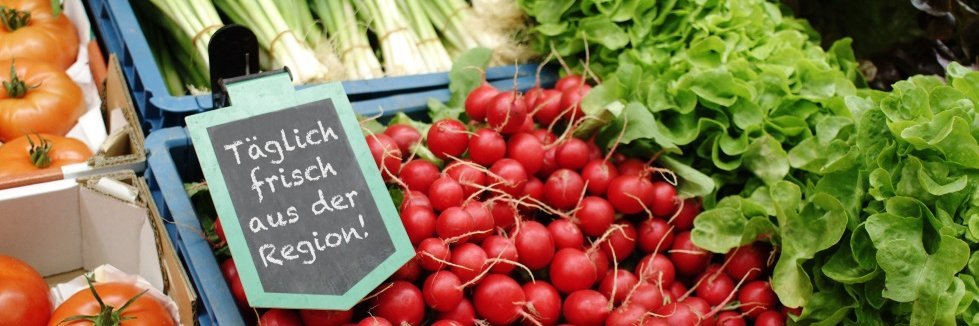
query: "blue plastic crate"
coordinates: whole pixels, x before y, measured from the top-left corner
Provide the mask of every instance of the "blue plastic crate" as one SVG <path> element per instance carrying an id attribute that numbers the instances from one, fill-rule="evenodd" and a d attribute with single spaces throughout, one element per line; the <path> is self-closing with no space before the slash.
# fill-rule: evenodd
<path id="1" fill-rule="evenodd" d="M 144 131 L 148 132 L 164 127 L 183 126 L 185 116 L 211 109 L 212 101 L 210 95 L 173 97 L 169 94 L 150 47 L 129 0 L 87 0 L 87 4 L 106 51 L 117 54 L 124 74 L 127 78 L 134 102 L 142 118 Z M 447 72 L 343 82 L 345 90 L 352 101 L 368 100 L 398 94 L 445 88 L 449 82 Z M 524 64 L 526 65 L 493 67 L 487 70 L 486 75 L 488 81 L 512 79 L 515 73 L 520 77 L 535 76 L 537 64 Z"/>
<path id="2" fill-rule="evenodd" d="M 153 131 L 146 140 L 146 146 L 149 153 L 146 174 L 152 194 L 165 221 L 170 235 L 199 295 L 198 320 L 201 325 L 238 325 L 244 323 L 220 270 L 219 263 L 214 257 L 209 243 L 200 236 L 203 232 L 192 204 L 185 191 L 183 183 L 201 181 L 203 176 L 189 136 L 184 127 L 169 127 Z M 446 88 L 407 94 L 402 94 L 351 103 L 357 113 L 366 117 L 379 116 L 386 119 L 402 111 L 413 118 L 425 120 L 428 100 L 448 101 L 450 93 Z M 535 85 L 536 79 L 533 75 L 516 79 L 517 89 L 524 91 Z M 547 88 L 556 82 L 556 74 L 542 74 L 540 83 Z M 514 85 L 510 79 L 490 83 L 501 89 L 512 89 Z"/>

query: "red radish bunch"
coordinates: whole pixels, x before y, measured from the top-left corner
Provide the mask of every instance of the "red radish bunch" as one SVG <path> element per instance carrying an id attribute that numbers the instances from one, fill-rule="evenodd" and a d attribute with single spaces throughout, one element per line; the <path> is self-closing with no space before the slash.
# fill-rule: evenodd
<path id="1" fill-rule="evenodd" d="M 435 121 L 424 137 L 408 124 L 391 125 L 383 134 L 365 136 L 378 166 L 390 186 L 402 189 L 401 217 L 417 255 L 352 312 L 303 312 L 298 315 L 310 326 L 315 318 L 316 325 L 460 325 L 695 325 L 743 325 L 749 322 L 784 323 L 786 316 L 768 282 L 772 248 L 763 243 L 750 244 L 724 255 L 713 255 L 690 242 L 690 231 L 701 204 L 695 199 L 678 199 L 674 176 L 648 162 L 601 151 L 593 141 L 570 136 L 584 117 L 579 104 L 590 88 L 579 75 L 563 77 L 553 89 L 535 88 L 523 94 L 513 90 L 498 90 L 487 84 L 474 89 L 464 103 L 469 123 L 451 119 Z M 443 166 L 415 157 L 410 153 L 415 145 L 427 146 Z"/>

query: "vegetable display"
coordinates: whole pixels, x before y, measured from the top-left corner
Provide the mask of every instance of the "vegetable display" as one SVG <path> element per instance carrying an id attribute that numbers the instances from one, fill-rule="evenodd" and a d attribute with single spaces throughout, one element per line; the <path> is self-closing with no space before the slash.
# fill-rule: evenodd
<path id="1" fill-rule="evenodd" d="M 65 165 L 87 161 L 93 154 L 86 144 L 76 139 L 45 134 L 36 134 L 34 135 L 26 135 L 0 145 L 0 178 L 4 178 L 27 175 L 34 172 L 57 169 Z"/>
<path id="2" fill-rule="evenodd" d="M 48 287 L 41 276 L 30 266 L 24 262 L 12 257 L 0 255 L 0 306 L 5 307 L 0 313 L 0 324 L 7 325 L 14 325 L 37 326 L 46 325 L 51 314 L 52 304 L 49 298 Z"/>
<path id="3" fill-rule="evenodd" d="M 85 110 L 84 98 L 80 88 L 62 69 L 46 63 L 23 58 L 12 60 L 0 60 L 0 79 L 5 91 L 0 93 L 0 142 L 7 142 L 27 134 L 36 133 L 45 133 L 63 136 L 74 126 L 77 120 Z"/>
<path id="4" fill-rule="evenodd" d="M 969 231 L 977 214 L 977 156 L 976 92 L 979 74 L 955 63 L 947 65 L 947 83 L 935 77 L 916 77 L 894 84 L 892 93 L 867 90 L 847 38 L 836 42 L 825 51 L 818 46 L 818 35 L 804 21 L 793 18 L 776 4 L 763 1 L 739 0 L 732 1 L 598 2 L 520 1 L 536 22 L 537 48 L 556 50 L 570 66 L 601 82 L 581 101 L 585 115 L 606 123 L 594 123 L 601 144 L 624 146 L 622 152 L 661 156 L 660 163 L 680 176 L 680 197 L 704 196 L 704 211 L 696 218 L 690 239 L 697 247 L 720 253 L 760 240 L 779 248 L 770 284 L 783 305 L 802 309 L 788 316 L 797 324 L 905 324 L 918 325 L 976 323 L 972 263 L 976 237 Z"/>
<path id="5" fill-rule="evenodd" d="M 20 58 L 27 58 L 48 63 L 63 71 L 68 69 L 76 60 L 78 49 L 81 44 L 75 27 L 65 15 L 56 15 L 52 12 L 51 1 L 41 0 L 5 0 L 0 3 L 0 52 L 0 59 L 5 60 Z"/>
<path id="6" fill-rule="evenodd" d="M 357 321 L 361 324 L 422 325 L 528 324 L 555 325 L 562 322 L 577 325 L 691 324 L 742 323 L 749 320 L 785 323 L 785 311 L 769 284 L 774 248 L 765 242 L 752 243 L 715 255 L 692 243 L 690 234 L 701 206 L 699 198 L 678 199 L 676 175 L 643 159 L 627 157 L 613 149 L 602 151 L 591 139 L 572 136 L 587 119 L 578 108 L 591 88 L 580 75 L 568 75 L 551 88 L 534 87 L 523 94 L 513 89 L 497 89 L 484 82 L 479 69 L 489 64 L 491 53 L 486 49 L 475 49 L 461 56 L 451 71 L 454 100 L 436 105 L 432 115 L 446 115 L 429 124 L 398 114 L 385 126 L 369 119 L 362 122 L 368 147 L 394 199 L 417 255 L 351 311 L 292 311 L 277 309 L 255 309 L 260 322 L 338 325 Z M 190 183 L 186 187 L 221 266 L 231 292 L 246 319 L 252 316 L 232 259 L 227 258 L 226 245 L 204 183 Z"/>

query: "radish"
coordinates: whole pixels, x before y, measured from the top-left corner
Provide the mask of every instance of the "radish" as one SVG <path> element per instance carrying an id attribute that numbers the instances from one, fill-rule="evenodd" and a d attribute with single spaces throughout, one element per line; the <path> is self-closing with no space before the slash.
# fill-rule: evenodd
<path id="1" fill-rule="evenodd" d="M 398 123 L 389 125 L 383 133 L 390 136 L 402 153 L 410 153 L 412 146 L 420 142 L 421 138 L 419 131 L 410 125 Z"/>
<path id="2" fill-rule="evenodd" d="M 482 247 L 488 257 L 502 259 L 507 261 L 514 262 L 518 260 L 518 252 L 514 243 L 508 238 L 497 235 L 492 235 L 483 241 Z M 500 274 L 507 274 L 515 268 L 515 266 L 508 262 L 499 262 L 490 267 L 490 272 Z"/>
<path id="3" fill-rule="evenodd" d="M 562 293 L 570 293 L 576 291 L 590 288 L 598 280 L 598 274 L 594 264 L 586 253 L 576 248 L 565 248 L 558 251 L 554 256 L 549 269 L 549 274 L 552 283 L 557 290 Z"/>
<path id="4" fill-rule="evenodd" d="M 585 142 L 577 138 L 571 137 L 556 147 L 556 151 L 555 156 L 557 164 L 561 168 L 569 169 L 577 171 L 584 167 L 589 162 L 588 146 Z"/>
<path id="5" fill-rule="evenodd" d="M 722 311 L 717 315 L 716 322 L 715 326 L 745 326 L 746 324 L 745 320 L 741 316 L 741 315 L 733 311 Z"/>
<path id="6" fill-rule="evenodd" d="M 417 259 L 412 259 L 400 267 L 390 278 L 392 280 L 401 280 L 411 282 L 415 282 L 420 278 L 422 273 L 422 269 Z"/>
<path id="7" fill-rule="evenodd" d="M 603 153 L 600 147 L 594 143 L 594 138 L 586 142 L 587 147 L 588 149 L 588 153 L 589 161 L 601 160 L 604 158 Z"/>
<path id="8" fill-rule="evenodd" d="M 458 322 L 453 320 L 439 320 L 432 323 L 432 326 L 460 326 L 462 325 Z"/>
<path id="9" fill-rule="evenodd" d="M 445 320 L 453 320 L 463 326 L 473 326 L 476 317 L 474 308 L 470 300 L 464 297 L 455 308 L 447 311 L 438 313 L 438 318 Z"/>
<path id="10" fill-rule="evenodd" d="M 549 145 L 553 143 L 557 140 L 557 136 L 553 134 L 553 133 L 546 129 L 537 129 L 531 132 L 529 132 L 540 140 L 541 144 L 545 145 Z"/>
<path id="11" fill-rule="evenodd" d="M 534 175 L 541 167 L 544 154 L 543 146 L 540 140 L 536 137 L 528 133 L 519 133 L 512 136 L 509 141 L 507 149 L 507 157 L 514 159 L 522 165 L 528 175 Z"/>
<path id="12" fill-rule="evenodd" d="M 628 175 L 639 176 L 643 174 L 648 167 L 645 162 L 634 158 L 628 158 L 617 164 L 618 166 L 618 171 L 620 175 Z"/>
<path id="13" fill-rule="evenodd" d="M 440 170 L 436 165 L 428 161 L 419 159 L 414 159 L 404 164 L 398 174 L 402 182 L 407 185 L 410 190 L 423 192 L 427 192 L 432 183 L 440 177 Z"/>
<path id="14" fill-rule="evenodd" d="M 537 173 L 537 176 L 545 179 L 558 169 L 556 158 L 556 147 L 552 147 L 545 150 L 540 169 Z"/>
<path id="15" fill-rule="evenodd" d="M 561 114 L 561 109 L 560 105 L 562 93 L 560 91 L 552 89 L 545 89 L 541 94 L 533 106 L 531 106 L 533 112 L 534 112 L 533 116 L 536 121 L 542 125 L 547 126 L 551 125 Z"/>
<path id="16" fill-rule="evenodd" d="M 460 279 L 464 284 L 470 282 L 482 273 L 488 266 L 486 263 L 488 257 L 485 251 L 477 245 L 470 243 L 463 243 L 452 250 L 450 260 L 453 265 L 451 269 Z"/>
<path id="17" fill-rule="evenodd" d="M 651 189 L 653 198 L 650 209 L 654 215 L 662 217 L 669 217 L 674 211 L 677 203 L 676 192 L 676 188 L 672 185 L 666 182 L 660 181 L 652 182 Z"/>
<path id="18" fill-rule="evenodd" d="M 465 110 L 470 119 L 476 121 L 481 121 L 485 120 L 487 107 L 493 98 L 501 92 L 488 83 L 485 83 L 471 91 L 464 102 Z"/>
<path id="19" fill-rule="evenodd" d="M 625 221 L 621 221 L 615 224 L 618 228 L 611 233 L 606 240 L 600 243 L 600 247 L 605 254 L 610 257 L 614 257 L 617 261 L 621 262 L 630 256 L 635 249 L 636 245 L 637 232 L 635 228 L 631 223 Z"/>
<path id="20" fill-rule="evenodd" d="M 578 221 L 578 225 L 583 233 L 588 236 L 597 237 L 602 236 L 609 228 L 612 224 L 615 218 L 615 211 L 611 204 L 606 200 L 600 197 L 593 196 L 583 197 L 577 209 L 574 213 L 574 218 Z"/>
<path id="21" fill-rule="evenodd" d="M 435 271 L 441 269 L 450 258 L 450 250 L 449 246 L 444 240 L 437 238 L 429 238 L 420 242 L 416 249 L 416 258 L 423 269 L 430 271 Z"/>
<path id="22" fill-rule="evenodd" d="M 486 202 L 490 210 L 495 223 L 496 227 L 507 229 L 514 225 L 518 216 L 518 212 L 512 201 L 499 197 L 495 197 Z"/>
<path id="23" fill-rule="evenodd" d="M 382 176 L 385 180 L 389 180 L 392 176 L 397 174 L 401 166 L 402 154 L 397 145 L 392 138 L 384 134 L 372 134 L 365 137 L 369 149 L 373 157 L 378 169 L 382 171 Z"/>
<path id="24" fill-rule="evenodd" d="M 464 161 L 457 161 L 448 165 L 444 170 L 445 174 L 451 177 L 459 183 L 463 187 L 463 191 L 466 197 L 470 196 L 474 193 L 478 191 L 486 185 L 487 179 L 485 172 L 479 168 L 476 167 L 475 163 Z"/>
<path id="25" fill-rule="evenodd" d="M 672 324 L 664 317 L 648 317 L 644 319 L 643 318 L 641 325 L 644 326 L 677 326 Z"/>
<path id="26" fill-rule="evenodd" d="M 639 281 L 635 275 L 627 270 L 623 269 L 620 269 L 615 271 L 611 271 L 604 276 L 599 284 L 599 291 L 606 297 L 611 299 L 614 305 L 618 305 L 622 304 L 631 291 L 631 289 L 637 285 Z"/>
<path id="27" fill-rule="evenodd" d="M 775 308 L 777 301 L 775 294 L 771 288 L 769 283 L 765 281 L 754 281 L 745 284 L 738 292 L 738 299 L 741 304 L 740 310 L 750 318 L 756 318 L 764 312 Z"/>
<path id="28" fill-rule="evenodd" d="M 299 314 L 304 325 L 338 326 L 346 324 L 351 322 L 353 315 L 353 310 L 340 311 L 320 310 L 300 310 Z"/>
<path id="29" fill-rule="evenodd" d="M 671 222 L 671 224 L 675 225 L 678 231 L 687 231 L 693 228 L 694 220 L 696 216 L 700 213 L 701 203 L 695 199 L 688 199 L 683 202 L 682 207 L 676 217 Z"/>
<path id="30" fill-rule="evenodd" d="M 469 156 L 472 161 L 484 166 L 488 166 L 505 157 L 507 144 L 502 135 L 491 129 L 482 128 L 476 131 L 470 139 L 468 144 L 469 152 Z"/>
<path id="31" fill-rule="evenodd" d="M 692 326 L 701 325 L 701 317 L 693 310 L 691 306 L 686 303 L 672 302 L 655 311 L 656 315 L 664 316 L 665 321 L 670 325 L 685 325 Z"/>
<path id="32" fill-rule="evenodd" d="M 460 207 L 450 207 L 442 212 L 438 217 L 435 226 L 435 231 L 438 236 L 448 242 L 464 242 L 468 239 L 469 235 L 474 229 L 474 225 L 472 216 Z"/>
<path id="33" fill-rule="evenodd" d="M 686 304 L 694 315 L 697 316 L 698 322 L 701 325 L 709 326 L 713 326 L 714 319 L 713 316 L 708 316 L 709 313 L 711 313 L 711 307 L 705 299 L 698 297 L 689 297 L 684 300 L 680 303 Z"/>
<path id="34" fill-rule="evenodd" d="M 609 162 L 599 159 L 589 161 L 582 169 L 581 175 L 587 183 L 587 189 L 589 194 L 599 196 L 605 195 L 611 182 L 611 180 L 618 176 L 618 170 Z"/>
<path id="35" fill-rule="evenodd" d="M 728 264 L 726 271 L 733 279 L 751 281 L 758 279 L 762 274 L 762 272 L 765 268 L 766 256 L 764 251 L 759 245 L 749 244 L 730 251 L 726 256 L 726 260 Z"/>
<path id="36" fill-rule="evenodd" d="M 645 253 L 652 253 L 656 250 L 663 252 L 672 247 L 674 239 L 673 231 L 667 222 L 661 219 L 652 218 L 643 220 L 639 225 L 638 232 L 638 246 L 641 251 Z"/>
<path id="37" fill-rule="evenodd" d="M 432 209 L 431 203 L 427 196 L 421 191 L 406 191 L 400 207 L 400 211 L 402 212 L 412 207 L 423 207 L 427 208 Z"/>
<path id="38" fill-rule="evenodd" d="M 681 282 L 674 282 L 669 286 L 668 290 L 671 297 L 676 298 L 680 298 L 684 296 L 688 291 L 688 288 Z"/>
<path id="39" fill-rule="evenodd" d="M 584 326 L 603 326 L 610 312 L 610 308 L 607 297 L 596 291 L 587 289 L 573 292 L 565 299 L 563 307 L 564 316 L 567 321 L 575 325 Z"/>
<path id="40" fill-rule="evenodd" d="M 581 176 L 577 173 L 568 169 L 560 169 L 551 174 L 545 183 L 544 188 L 544 199 L 551 207 L 562 210 L 574 208 L 584 191 L 585 184 Z"/>
<path id="41" fill-rule="evenodd" d="M 433 208 L 438 211 L 443 211 L 449 208 L 460 206 L 465 198 L 465 193 L 461 184 L 450 176 L 446 175 L 442 175 L 431 184 L 427 193 L 435 195 L 428 197 L 431 203 Z"/>
<path id="42" fill-rule="evenodd" d="M 586 255 L 595 267 L 596 273 L 599 277 L 603 276 L 607 274 L 610 268 L 610 257 L 601 250 L 598 250 L 597 246 L 593 245 L 589 250 L 585 251 Z M 596 282 L 598 279 L 596 277 Z"/>
<path id="43" fill-rule="evenodd" d="M 431 237 L 435 234 L 436 226 L 436 216 L 431 208 L 416 206 L 411 207 L 402 211 L 400 215 L 403 224 L 410 240 L 413 245 L 418 245 L 421 241 Z"/>
<path id="44" fill-rule="evenodd" d="M 612 310 L 606 320 L 606 326 L 631 326 L 638 325 L 643 316 L 648 311 L 639 305 L 624 305 Z"/>
<path id="45" fill-rule="evenodd" d="M 527 309 L 531 316 L 527 318 L 532 320 L 524 320 L 524 325 L 541 325 L 546 326 L 555 325 L 560 318 L 562 307 L 562 301 L 561 297 L 557 291 L 551 284 L 541 281 L 532 281 L 526 283 L 522 286 L 527 302 Z"/>
<path id="46" fill-rule="evenodd" d="M 490 211 L 483 202 L 477 201 L 471 201 L 463 204 L 463 209 L 472 216 L 473 226 L 473 232 L 477 232 L 471 236 L 471 241 L 482 241 L 491 235 L 492 232 L 495 227 L 495 221 Z"/>
<path id="47" fill-rule="evenodd" d="M 534 130 L 535 128 L 536 127 L 531 113 L 528 112 L 523 123 L 517 132 L 518 133 L 528 133 Z"/>
<path id="48" fill-rule="evenodd" d="M 434 123 L 429 129 L 426 140 L 426 144 L 435 156 L 441 159 L 446 159 L 450 157 L 460 157 L 466 150 L 468 146 L 469 135 L 464 124 L 458 120 L 450 119 L 443 119 Z"/>
<path id="49" fill-rule="evenodd" d="M 359 322 L 356 326 L 392 326 L 392 323 L 386 319 L 382 317 L 371 316 L 364 319 Z"/>
<path id="50" fill-rule="evenodd" d="M 584 235 L 578 226 L 567 219 L 555 219 L 548 225 L 548 229 L 551 234 L 555 244 L 556 249 L 571 248 L 580 249 L 584 247 Z"/>
<path id="51" fill-rule="evenodd" d="M 529 112 L 525 103 L 516 91 L 501 92 L 490 101 L 486 108 L 486 120 L 489 126 L 503 134 L 509 135 L 519 131 L 524 123 Z"/>
<path id="52" fill-rule="evenodd" d="M 576 88 L 580 86 L 585 84 L 584 78 L 580 75 L 576 74 L 570 74 L 561 78 L 555 83 L 554 88 L 556 90 L 562 92 L 573 87 Z"/>
<path id="53" fill-rule="evenodd" d="M 703 272 L 710 262 L 711 254 L 707 251 L 694 245 L 691 240 L 691 234 L 689 231 L 677 234 L 674 240 L 672 248 L 669 254 L 676 268 L 677 272 L 683 275 L 697 275 Z"/>
<path id="54" fill-rule="evenodd" d="M 524 314 L 523 307 L 527 301 L 523 290 L 518 283 L 508 276 L 500 274 L 491 274 L 481 281 L 473 293 L 473 302 L 477 313 L 489 322 L 493 324 L 509 324 L 514 322 Z"/>
<path id="55" fill-rule="evenodd" d="M 531 269 L 540 269 L 546 267 L 551 261 L 555 254 L 555 248 L 553 239 L 550 233 L 546 227 L 538 222 L 534 221 L 526 221 L 521 225 L 519 230 L 514 236 L 514 243 L 518 256 L 518 261 Z"/>
<path id="56" fill-rule="evenodd" d="M 493 188 L 506 193 L 515 198 L 520 196 L 529 177 L 524 168 L 518 161 L 509 158 L 505 158 L 496 162 L 490 167 L 490 171 L 493 175 L 492 179 Z"/>
<path id="57" fill-rule="evenodd" d="M 522 196 L 524 197 L 528 197 L 532 199 L 536 202 L 543 202 L 545 189 L 544 184 L 541 180 L 535 177 L 530 177 L 525 185 Z M 528 215 L 532 215 L 532 213 L 535 208 L 528 205 L 522 205 L 521 208 L 523 208 L 522 212 L 524 212 Z"/>
<path id="58" fill-rule="evenodd" d="M 422 292 L 424 299 L 428 306 L 437 311 L 449 311 L 455 308 L 463 299 L 463 292 L 462 283 L 458 276 L 451 271 L 441 270 L 429 275 L 424 282 Z"/>
<path id="59" fill-rule="evenodd" d="M 424 318 L 425 312 L 425 303 L 421 292 L 416 286 L 411 283 L 403 281 L 395 281 L 385 285 L 381 285 L 378 289 L 383 289 L 374 300 L 374 305 L 371 311 L 372 314 L 386 319 L 392 323 L 400 325 L 404 324 L 415 325 L 420 325 Z"/>
<path id="60" fill-rule="evenodd" d="M 675 279 L 675 268 L 673 262 L 665 256 L 661 254 L 651 254 L 644 257 L 639 263 L 636 268 L 636 272 L 640 279 L 656 284 L 661 284 L 663 288 L 667 288 L 673 284 Z"/>
<path id="61" fill-rule="evenodd" d="M 580 120 L 584 115 L 581 106 L 582 98 L 590 92 L 592 86 L 584 84 L 577 87 L 569 87 L 562 91 L 561 101 L 559 106 L 563 112 L 567 112 L 562 118 L 574 121 Z"/>
<path id="62" fill-rule="evenodd" d="M 735 283 L 727 274 L 721 273 L 712 273 L 714 274 L 705 273 L 696 288 L 696 295 L 701 298 L 707 301 L 710 305 L 714 306 L 722 304 L 735 289 Z"/>
<path id="63" fill-rule="evenodd" d="M 756 317 L 754 325 L 759 326 L 785 326 L 785 316 L 780 313 L 776 311 L 765 311 Z"/>
<path id="64" fill-rule="evenodd" d="M 534 86 L 527 90 L 523 95 L 523 99 L 527 108 L 529 108 L 532 113 L 536 106 L 537 102 L 544 93 L 544 89 L 538 86 Z"/>
<path id="65" fill-rule="evenodd" d="M 295 310 L 281 309 L 270 309 L 263 313 L 258 323 L 261 325 L 274 326 L 302 326 L 303 322 Z M 62 325 L 66 323 L 58 323 Z"/>
<path id="66" fill-rule="evenodd" d="M 663 290 L 656 285 L 649 283 L 638 283 L 627 301 L 622 304 L 623 306 L 628 305 L 635 305 L 643 307 L 646 310 L 656 310 L 663 306 L 668 301 L 673 301 L 663 291 Z"/>
<path id="67" fill-rule="evenodd" d="M 610 182 L 607 194 L 608 200 L 617 211 L 624 214 L 633 214 L 641 212 L 648 208 L 652 200 L 651 181 L 643 177 L 623 173 Z"/>

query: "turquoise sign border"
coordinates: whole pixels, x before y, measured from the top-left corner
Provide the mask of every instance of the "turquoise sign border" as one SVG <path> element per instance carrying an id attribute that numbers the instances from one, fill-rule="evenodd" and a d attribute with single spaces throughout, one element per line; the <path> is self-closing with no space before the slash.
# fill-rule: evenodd
<path id="1" fill-rule="evenodd" d="M 296 91 L 287 72 L 281 72 L 253 79 L 243 80 L 226 85 L 232 106 L 186 117 L 186 123 L 218 214 L 223 217 L 222 224 L 244 288 L 250 305 L 255 307 L 336 310 L 349 310 L 402 266 L 415 256 L 415 252 L 374 161 L 355 115 L 341 84 L 337 83 L 324 84 Z M 264 292 L 255 263 L 245 241 L 243 230 L 233 205 L 207 131 L 209 127 L 281 110 L 325 99 L 331 99 L 356 159 L 394 246 L 394 252 L 343 295 L 319 295 Z"/>

